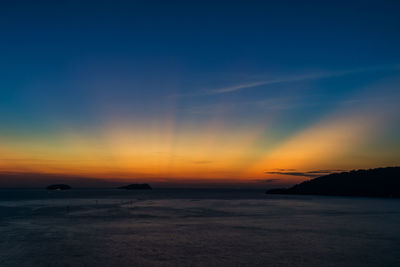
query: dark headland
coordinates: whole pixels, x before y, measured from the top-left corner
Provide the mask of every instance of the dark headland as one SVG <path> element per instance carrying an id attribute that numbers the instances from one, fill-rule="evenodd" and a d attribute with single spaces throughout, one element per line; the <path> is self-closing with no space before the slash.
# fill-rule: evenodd
<path id="1" fill-rule="evenodd" d="M 137 190 L 150 190 L 152 189 L 150 185 L 148 184 L 131 184 L 129 185 L 118 187 L 118 189 Z"/>
<path id="2" fill-rule="evenodd" d="M 266 194 L 284 194 L 307 195 L 349 196 L 383 197 L 400 197 L 400 167 L 388 167 L 386 168 L 380 168 L 365 170 L 354 170 L 349 172 L 335 173 L 320 177 L 307 181 L 301 183 L 289 188 L 275 189 L 266 190 Z"/>
<path id="3" fill-rule="evenodd" d="M 64 184 L 52 184 L 54 185 L 50 185 L 45 188 L 48 190 L 68 190 L 72 188 L 68 185 Z"/>

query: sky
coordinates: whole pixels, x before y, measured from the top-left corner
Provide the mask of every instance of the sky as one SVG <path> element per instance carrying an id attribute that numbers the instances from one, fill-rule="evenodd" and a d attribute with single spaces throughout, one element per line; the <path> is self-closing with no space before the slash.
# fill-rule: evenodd
<path id="1" fill-rule="evenodd" d="M 50 180 L 109 182 L 115 181 L 146 182 L 161 186 L 245 186 L 254 187 L 285 186 L 332 172 L 400 165 L 400 24 L 400 2 L 395 1 L 77 1 L 2 1 L 0 12 L 0 186 L 39 185 L 45 176 Z"/>

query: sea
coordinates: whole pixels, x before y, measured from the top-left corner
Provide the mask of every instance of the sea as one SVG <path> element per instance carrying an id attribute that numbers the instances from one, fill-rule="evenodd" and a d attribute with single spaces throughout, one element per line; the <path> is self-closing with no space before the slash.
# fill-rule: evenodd
<path id="1" fill-rule="evenodd" d="M 63 191 L 50 191 L 42 189 L 0 189 L 0 267 L 47 266 L 208 266 L 286 266 L 290 267 L 369 266 L 400 266 L 400 199 L 380 198 L 311 196 L 277 195 L 265 195 L 264 190 L 244 189 L 157 189 L 149 190 L 93 189 L 75 189 Z"/>

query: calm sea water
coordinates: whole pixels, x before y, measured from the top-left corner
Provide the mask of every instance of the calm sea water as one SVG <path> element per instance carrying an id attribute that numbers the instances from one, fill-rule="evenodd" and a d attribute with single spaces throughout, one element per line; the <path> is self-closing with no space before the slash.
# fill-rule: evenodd
<path id="1" fill-rule="evenodd" d="M 48 191 L 44 190 L 4 190 L 0 191 L 0 266 L 198 266 L 370 266 L 400 266 L 400 199 L 300 196 L 268 196 L 259 190 L 156 189 L 151 191 L 97 190 Z"/>

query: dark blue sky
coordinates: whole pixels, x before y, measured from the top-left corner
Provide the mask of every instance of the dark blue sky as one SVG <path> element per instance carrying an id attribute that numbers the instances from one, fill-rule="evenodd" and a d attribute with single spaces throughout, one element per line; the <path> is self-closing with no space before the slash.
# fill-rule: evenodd
<path id="1" fill-rule="evenodd" d="M 332 71 L 397 64 L 400 60 L 399 5 L 398 1 L 305 1 L 282 1 L 278 3 L 257 1 L 225 2 L 179 2 L 169 3 L 162 1 L 40 1 L 31 2 L 12 1 L 3 3 L 1 11 L 1 61 L 2 89 L 8 97 L 20 99 L 32 84 L 49 84 L 40 89 L 45 95 L 52 92 L 74 98 L 74 92 L 83 90 L 72 85 L 67 89 L 56 90 L 75 79 L 98 80 L 108 75 L 114 80 L 137 80 L 141 85 L 159 82 L 168 88 L 155 88 L 160 86 L 150 85 L 156 96 L 170 89 L 180 93 L 195 92 L 204 88 L 222 87 L 237 83 L 250 82 L 266 76 L 288 76 L 323 71 Z M 117 91 L 131 91 L 120 87 Z M 64 84 L 54 86 L 54 82 Z M 350 90 L 347 86 L 341 90 Z"/>

